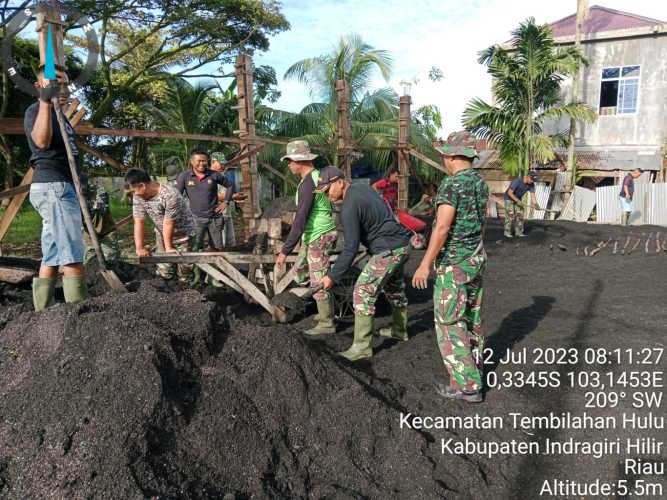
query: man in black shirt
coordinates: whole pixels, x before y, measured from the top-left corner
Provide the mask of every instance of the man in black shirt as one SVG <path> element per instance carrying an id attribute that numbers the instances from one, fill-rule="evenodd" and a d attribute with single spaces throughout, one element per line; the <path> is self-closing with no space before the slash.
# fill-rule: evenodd
<path id="1" fill-rule="evenodd" d="M 40 99 L 25 111 L 24 128 L 31 154 L 30 163 L 34 171 L 30 191 L 30 201 L 42 219 L 41 247 L 42 251 L 42 261 L 38 277 L 33 279 L 33 298 L 35 310 L 39 311 L 54 303 L 55 285 L 59 268 L 63 269 L 63 289 L 66 302 L 77 302 L 88 297 L 84 273 L 85 249 L 83 239 L 81 210 L 73 183 L 64 141 L 68 141 L 78 163 L 78 152 L 75 142 L 75 132 L 65 117 L 66 138 L 62 136 L 53 105 L 49 97 L 48 80 L 44 80 L 42 71 L 36 86 L 40 91 Z M 68 79 L 64 72 L 57 71 L 57 81 L 65 90 Z M 63 91 L 59 100 L 62 106 L 67 102 L 67 94 Z"/>
<path id="2" fill-rule="evenodd" d="M 375 313 L 375 301 L 382 290 L 392 308 L 392 328 L 379 331 L 381 335 L 401 340 L 407 340 L 407 300 L 403 275 L 403 267 L 408 258 L 409 242 L 410 235 L 396 220 L 389 207 L 371 186 L 363 184 L 351 184 L 345 180 L 341 171 L 335 167 L 327 167 L 321 170 L 318 186 L 318 192 L 326 192 L 332 203 L 342 202 L 341 218 L 344 234 L 344 249 L 328 274 L 322 280 L 324 287 L 328 289 L 341 279 L 352 263 L 360 244 L 367 248 L 370 258 L 356 282 L 353 295 L 355 315 L 354 340 L 351 348 L 339 354 L 351 361 L 370 358 L 372 354 L 373 317 Z"/>
<path id="3" fill-rule="evenodd" d="M 207 152 L 200 150 L 196 150 L 191 153 L 190 159 L 191 169 L 181 173 L 176 180 L 176 189 L 182 194 L 187 194 L 194 219 L 196 228 L 196 248 L 200 249 L 204 248 L 204 239 L 208 233 L 210 244 L 216 249 L 223 248 L 222 235 L 224 223 L 223 213 L 231 200 L 243 200 L 243 193 L 234 193 L 232 183 L 221 173 L 209 169 L 209 156 Z M 228 189 L 224 201 L 218 203 L 218 184 Z"/>

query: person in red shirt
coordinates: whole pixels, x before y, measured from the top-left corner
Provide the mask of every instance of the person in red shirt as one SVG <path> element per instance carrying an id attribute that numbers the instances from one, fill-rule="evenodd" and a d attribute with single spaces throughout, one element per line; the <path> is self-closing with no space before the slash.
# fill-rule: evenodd
<path id="1" fill-rule="evenodd" d="M 387 176 L 374 183 L 372 187 L 381 194 L 383 198 L 393 211 L 395 211 L 397 206 L 398 196 L 399 169 L 393 168 L 387 172 Z"/>

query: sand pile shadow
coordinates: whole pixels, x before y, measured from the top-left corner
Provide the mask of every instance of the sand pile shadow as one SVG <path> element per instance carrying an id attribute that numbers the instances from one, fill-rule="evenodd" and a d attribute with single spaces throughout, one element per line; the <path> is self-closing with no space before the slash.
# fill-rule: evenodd
<path id="1" fill-rule="evenodd" d="M 57 306 L 46 314 L 26 313 L 8 324 L 0 335 L 0 498 L 148 498 L 198 499 L 227 498 L 470 498 L 467 485 L 483 485 L 476 465 L 461 459 L 458 469 L 443 472 L 430 457 L 429 436 L 399 427 L 398 393 L 392 385 L 371 383 L 325 354 L 313 351 L 297 334 L 282 326 L 264 328 L 239 322 L 228 325 L 218 308 L 196 292 L 164 293 L 144 284 L 137 292 L 122 296 L 106 294 L 76 306 Z"/>

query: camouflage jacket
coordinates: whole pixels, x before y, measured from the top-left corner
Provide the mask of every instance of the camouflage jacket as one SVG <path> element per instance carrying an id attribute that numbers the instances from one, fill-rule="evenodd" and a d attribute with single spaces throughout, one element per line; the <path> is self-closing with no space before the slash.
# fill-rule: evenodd
<path id="1" fill-rule="evenodd" d="M 448 204 L 455 208 L 456 213 L 446 241 L 436 261 L 438 266 L 444 266 L 457 264 L 473 255 L 479 246 L 482 236 L 482 230 L 489 193 L 488 187 L 477 171 L 471 168 L 463 170 L 452 176 L 447 176 L 440 185 L 435 201 L 437 207 L 443 204 Z"/>

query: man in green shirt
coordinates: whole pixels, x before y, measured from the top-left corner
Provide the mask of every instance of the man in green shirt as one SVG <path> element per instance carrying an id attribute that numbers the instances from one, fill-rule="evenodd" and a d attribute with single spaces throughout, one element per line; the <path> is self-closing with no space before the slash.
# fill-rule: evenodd
<path id="1" fill-rule="evenodd" d="M 318 156 L 311 153 L 308 142 L 296 140 L 287 144 L 286 153 L 280 160 L 287 160 L 290 171 L 301 179 L 295 198 L 297 212 L 289 234 L 276 260 L 276 267 L 283 267 L 287 256 L 300 241 L 301 246 L 297 262 L 297 281 L 303 283 L 309 273 L 311 287 L 317 287 L 330 269 L 330 252 L 334 248 L 337 237 L 336 227 L 332 214 L 332 206 L 325 193 L 314 193 L 318 184 L 320 173 L 314 166 L 313 161 Z M 303 332 L 309 335 L 317 335 L 335 333 L 332 297 L 330 290 L 322 290 L 314 295 L 318 311 L 316 327 Z"/>
<path id="2" fill-rule="evenodd" d="M 413 287 L 426 289 L 429 274 L 435 261 L 434 308 L 435 330 L 440 351 L 450 379 L 449 386 L 437 385 L 437 392 L 444 397 L 476 403 L 482 401 L 482 386 L 481 359 L 484 337 L 481 325 L 482 279 L 487 259 L 482 240 L 484 220 L 489 193 L 486 183 L 472 167 L 472 161 L 476 157 L 475 140 L 467 131 L 452 133 L 445 144 L 437 148 L 443 156 L 445 167 L 449 174 L 441 183 L 435 200 L 437 208 L 436 222 L 426 253 L 413 277 Z M 477 350 L 477 356 L 473 357 L 473 350 Z"/>

